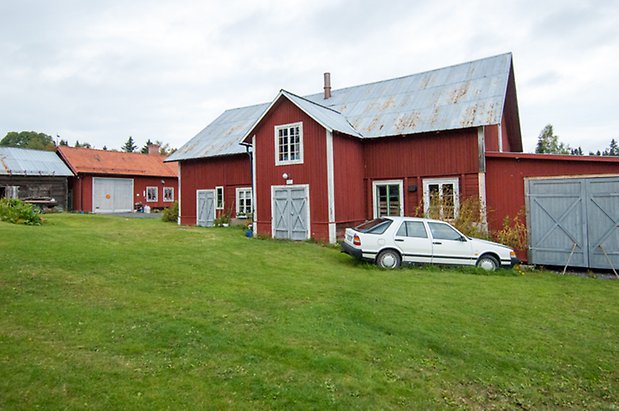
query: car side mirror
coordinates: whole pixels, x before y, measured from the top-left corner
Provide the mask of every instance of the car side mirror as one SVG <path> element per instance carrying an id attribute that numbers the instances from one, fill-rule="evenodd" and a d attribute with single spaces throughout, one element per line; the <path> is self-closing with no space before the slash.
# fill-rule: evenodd
<path id="1" fill-rule="evenodd" d="M 467 240 L 465 236 L 461 236 L 459 239 L 459 241 L 464 242 L 468 241 Z"/>

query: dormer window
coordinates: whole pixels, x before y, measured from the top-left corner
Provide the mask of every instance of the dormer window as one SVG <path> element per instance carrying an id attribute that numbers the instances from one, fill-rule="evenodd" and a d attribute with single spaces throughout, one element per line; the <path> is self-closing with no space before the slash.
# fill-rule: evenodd
<path id="1" fill-rule="evenodd" d="M 296 164 L 303 164 L 303 135 L 302 122 L 278 126 L 275 127 L 275 161 L 276 165 Z"/>

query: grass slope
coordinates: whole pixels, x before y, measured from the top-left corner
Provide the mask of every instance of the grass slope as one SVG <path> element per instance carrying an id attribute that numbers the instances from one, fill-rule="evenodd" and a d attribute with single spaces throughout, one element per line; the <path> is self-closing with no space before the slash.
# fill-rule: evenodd
<path id="1" fill-rule="evenodd" d="M 510 272 L 489 276 L 451 270 L 408 269 L 391 272 L 356 263 L 335 249 L 312 244 L 246 239 L 240 230 L 180 227 L 158 221 L 87 215 L 49 215 L 45 226 L 31 227 L 0 223 L 0 409 L 86 409 L 198 409 L 402 409 L 421 408 L 512 409 L 545 408 L 617 409 L 619 401 L 619 283 L 541 273 L 518 276 Z"/>

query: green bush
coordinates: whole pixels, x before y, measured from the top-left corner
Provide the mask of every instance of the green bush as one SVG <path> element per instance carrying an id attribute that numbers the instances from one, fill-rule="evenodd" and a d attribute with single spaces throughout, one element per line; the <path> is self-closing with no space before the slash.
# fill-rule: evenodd
<path id="1" fill-rule="evenodd" d="M 175 222 L 175 224 L 178 220 L 179 211 L 178 202 L 174 202 L 171 207 L 166 208 L 163 210 L 162 217 L 162 221 L 167 222 Z"/>
<path id="2" fill-rule="evenodd" d="M 0 221 L 3 221 L 15 224 L 37 225 L 41 225 L 43 221 L 40 210 L 32 205 L 17 199 L 0 199 Z"/>

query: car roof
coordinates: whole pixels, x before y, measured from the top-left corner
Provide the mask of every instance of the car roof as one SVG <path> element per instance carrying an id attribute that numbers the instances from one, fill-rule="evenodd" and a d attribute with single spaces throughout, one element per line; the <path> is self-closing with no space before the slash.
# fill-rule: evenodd
<path id="1" fill-rule="evenodd" d="M 446 223 L 450 223 L 445 221 L 439 220 L 420 217 L 398 216 L 383 216 L 379 218 L 384 218 L 393 220 L 394 222 L 401 221 L 420 221 L 431 222 Z"/>

